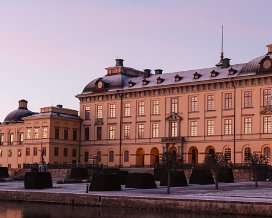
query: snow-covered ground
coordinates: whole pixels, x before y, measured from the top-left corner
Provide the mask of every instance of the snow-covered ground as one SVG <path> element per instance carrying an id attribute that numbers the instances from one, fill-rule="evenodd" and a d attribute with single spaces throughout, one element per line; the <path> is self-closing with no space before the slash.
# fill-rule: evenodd
<path id="1" fill-rule="evenodd" d="M 202 200 L 228 201 L 251 202 L 259 202 L 272 203 L 272 182 L 259 182 L 259 187 L 256 188 L 254 182 L 241 182 L 226 184 L 228 183 L 219 183 L 219 190 L 215 190 L 215 185 L 189 185 L 185 187 L 171 187 L 171 194 L 166 194 L 166 187 L 160 187 L 156 189 L 128 189 L 124 188 L 122 191 L 102 192 L 90 192 L 86 193 L 86 183 L 74 184 L 59 184 L 53 183 L 53 188 L 49 189 L 34 190 L 30 189 L 24 189 L 24 183 L 19 181 L 14 181 L 10 182 L 0 182 L 0 191 L 37 192 L 60 193 L 71 193 L 83 195 L 116 196 L 138 197 L 149 198 L 160 198 Z"/>

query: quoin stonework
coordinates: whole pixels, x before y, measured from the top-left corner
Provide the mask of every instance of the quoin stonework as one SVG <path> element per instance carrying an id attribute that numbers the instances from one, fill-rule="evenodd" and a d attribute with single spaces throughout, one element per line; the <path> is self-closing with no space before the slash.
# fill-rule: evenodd
<path id="1" fill-rule="evenodd" d="M 106 75 L 95 79 L 86 85 L 82 93 L 76 95 L 80 102 L 79 117 L 77 111 L 63 108 L 59 105 L 55 107 L 46 107 L 41 109 L 40 113 L 33 113 L 27 109 L 27 101 L 23 100 L 19 101 L 19 108 L 8 115 L 0 126 L 0 165 L 12 168 L 20 168 L 25 163 L 39 163 L 41 149 L 46 147 L 45 163 L 89 163 L 102 164 L 109 167 L 121 166 L 126 167 L 153 167 L 158 161 L 159 155 L 168 149 L 172 152 L 181 155 L 185 163 L 202 163 L 206 155 L 218 152 L 225 154 L 225 157 L 233 163 L 242 163 L 246 161 L 250 153 L 257 153 L 262 154 L 271 162 L 271 145 L 272 131 L 271 127 L 272 109 L 272 45 L 267 45 L 269 52 L 246 63 L 232 65 L 229 59 L 222 56 L 219 62 L 214 67 L 169 73 L 165 73 L 160 69 L 156 69 L 153 73 L 150 69 L 138 70 L 124 66 L 124 61 L 117 58 L 115 66 L 106 68 Z"/>

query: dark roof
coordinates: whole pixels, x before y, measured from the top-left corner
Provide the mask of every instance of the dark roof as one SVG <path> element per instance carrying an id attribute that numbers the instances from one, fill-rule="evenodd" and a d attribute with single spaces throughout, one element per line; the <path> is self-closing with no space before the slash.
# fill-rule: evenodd
<path id="1" fill-rule="evenodd" d="M 272 58 L 272 54 L 268 55 L 264 55 L 256 58 L 247 63 L 241 70 L 240 73 L 240 75 L 250 75 L 255 74 L 260 68 L 260 64 L 259 66 L 260 61 L 266 57 L 266 56 L 270 56 L 268 57 Z"/>
<path id="2" fill-rule="evenodd" d="M 22 118 L 29 116 L 36 114 L 35 113 L 25 108 L 19 108 L 9 113 L 4 120 L 4 123 L 19 123 L 23 122 Z"/>
<path id="3" fill-rule="evenodd" d="M 28 118 L 38 118 L 53 117 L 69 118 L 72 119 L 80 119 L 80 117 L 76 115 L 72 115 L 63 113 L 51 112 L 46 112 L 44 113 L 38 113 L 31 116 Z"/>

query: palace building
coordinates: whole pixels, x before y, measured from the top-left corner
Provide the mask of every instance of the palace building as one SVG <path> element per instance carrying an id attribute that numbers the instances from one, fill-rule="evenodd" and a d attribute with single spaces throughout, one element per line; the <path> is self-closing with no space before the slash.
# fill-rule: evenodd
<path id="1" fill-rule="evenodd" d="M 61 106 L 41 108 L 40 113 L 34 113 L 27 109 L 27 101 L 23 100 L 19 101 L 19 108 L 7 115 L 4 122 L 0 124 L 0 165 L 12 168 L 21 168 L 24 163 L 40 163 L 42 149 L 46 150 L 45 163 L 95 163 L 110 167 L 120 166 L 125 167 L 153 167 L 158 161 L 159 155 L 168 150 L 181 156 L 185 163 L 202 163 L 206 155 L 220 152 L 233 163 L 242 163 L 246 161 L 250 153 L 256 153 L 263 154 L 271 163 L 272 125 L 272 45 L 268 45 L 267 53 L 246 63 L 232 65 L 229 58 L 224 58 L 222 53 L 220 62 L 213 67 L 193 70 L 164 73 L 162 69 L 157 69 L 153 72 L 148 69 L 142 71 L 124 66 L 122 59 L 116 59 L 115 66 L 106 68 L 107 74 L 88 83 L 81 94 L 76 95 L 80 102 L 79 117 L 77 111 L 65 108 Z"/>
<path id="2" fill-rule="evenodd" d="M 117 166 L 130 167 L 150 167 L 157 163 L 159 155 L 168 149 L 182 156 L 185 163 L 202 163 L 206 155 L 218 152 L 222 153 L 233 163 L 242 163 L 246 161 L 250 153 L 260 153 L 269 159 L 271 155 L 272 135 L 271 123 L 272 109 L 272 45 L 268 45 L 268 53 L 246 63 L 230 65 L 230 60 L 221 54 L 221 60 L 215 67 L 185 71 L 179 71 L 171 73 L 165 73 L 159 68 L 153 73 L 148 69 L 142 71 L 123 66 L 123 59 L 117 59 L 115 66 L 106 68 L 107 74 L 90 82 L 77 97 L 80 101 L 80 115 L 82 119 L 81 150 L 83 156 L 95 155 L 98 161 L 109 167 Z"/>

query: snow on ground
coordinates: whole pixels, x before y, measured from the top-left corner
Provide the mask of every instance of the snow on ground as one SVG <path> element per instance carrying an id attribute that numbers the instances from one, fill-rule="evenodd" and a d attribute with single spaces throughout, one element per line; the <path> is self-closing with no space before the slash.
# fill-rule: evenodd
<path id="1" fill-rule="evenodd" d="M 228 201 L 251 202 L 259 202 L 272 203 L 272 182 L 259 182 L 259 187 L 256 188 L 254 182 L 250 182 L 224 183 L 219 183 L 219 190 L 215 190 L 215 185 L 189 185 L 185 187 L 171 187 L 171 194 L 166 194 L 166 187 L 160 187 L 156 189 L 137 189 L 125 188 L 120 191 L 116 191 L 96 192 L 92 192 L 86 193 L 86 183 L 70 184 L 59 184 L 53 183 L 53 188 L 49 189 L 34 190 L 30 189 L 24 189 L 24 183 L 21 181 L 14 181 L 10 182 L 0 182 L 0 191 L 18 191 L 37 192 L 60 193 L 70 193 L 83 195 L 116 196 L 132 197 L 155 198 L 184 199 L 195 200 L 205 200 Z"/>

